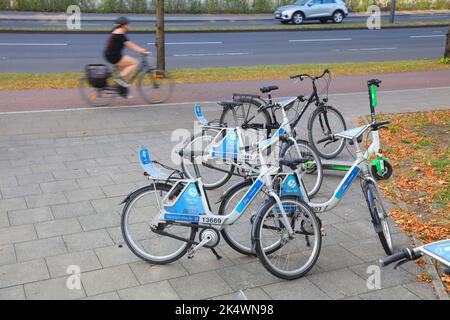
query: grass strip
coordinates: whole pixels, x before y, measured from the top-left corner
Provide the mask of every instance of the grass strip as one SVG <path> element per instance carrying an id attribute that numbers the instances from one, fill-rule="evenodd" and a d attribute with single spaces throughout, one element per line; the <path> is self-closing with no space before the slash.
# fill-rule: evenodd
<path id="1" fill-rule="evenodd" d="M 407 60 L 403 61 L 367 62 L 343 63 L 330 63 L 314 64 L 292 65 L 274 65 L 239 67 L 190 68 L 169 70 L 178 84 L 187 84 L 232 81 L 286 79 L 291 75 L 300 73 L 319 74 L 326 68 L 331 70 L 333 76 L 342 76 L 372 74 L 449 70 L 450 70 L 450 64 L 443 64 L 436 60 Z M 78 87 L 79 79 L 83 76 L 83 72 L 62 72 L 58 73 L 0 73 L 0 89 L 7 90 L 40 89 L 51 89 L 74 88 Z M 82 65 L 79 69 L 83 69 Z"/>

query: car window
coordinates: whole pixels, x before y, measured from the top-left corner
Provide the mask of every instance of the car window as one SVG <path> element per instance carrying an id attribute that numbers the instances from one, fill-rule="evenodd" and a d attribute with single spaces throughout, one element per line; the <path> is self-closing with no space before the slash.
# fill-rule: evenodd
<path id="1" fill-rule="evenodd" d="M 316 4 L 322 4 L 322 0 L 313 0 L 313 3 Z"/>
<path id="2" fill-rule="evenodd" d="M 336 0 L 323 0 L 323 4 L 335 4 L 336 2 Z"/>

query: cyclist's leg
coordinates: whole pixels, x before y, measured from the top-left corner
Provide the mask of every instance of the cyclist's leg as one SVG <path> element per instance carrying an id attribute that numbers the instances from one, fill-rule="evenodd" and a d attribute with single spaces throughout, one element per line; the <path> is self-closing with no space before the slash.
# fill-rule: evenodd
<path id="1" fill-rule="evenodd" d="M 120 60 L 116 65 L 116 66 L 120 71 L 120 76 L 125 79 L 136 69 L 138 65 L 138 61 L 135 58 L 125 55 Z"/>

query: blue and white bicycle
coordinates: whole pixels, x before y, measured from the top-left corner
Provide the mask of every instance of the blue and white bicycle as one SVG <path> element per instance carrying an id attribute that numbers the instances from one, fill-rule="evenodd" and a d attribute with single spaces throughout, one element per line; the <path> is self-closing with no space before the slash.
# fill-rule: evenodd
<path id="1" fill-rule="evenodd" d="M 260 142 L 255 145 L 260 165 L 259 174 L 249 189 L 242 197 L 230 214 L 220 215 L 212 213 L 202 179 L 185 179 L 182 172 L 173 169 L 171 173 L 163 172 L 156 167 L 157 162 L 151 160 L 148 148 L 141 146 L 139 152 L 141 164 L 151 181 L 150 185 L 135 191 L 125 198 L 121 225 L 123 236 L 129 248 L 139 257 L 153 264 L 166 264 L 178 260 L 186 254 L 192 259 L 196 251 L 203 247 L 211 249 L 218 259 L 220 257 L 214 248 L 220 243 L 220 231 L 237 222 L 260 192 L 267 196 L 254 222 L 255 229 L 270 230 L 270 233 L 258 233 L 254 241 L 254 250 L 259 256 L 263 253 L 274 258 L 268 263 L 264 263 L 267 270 L 281 278 L 293 279 L 303 276 L 313 267 L 319 255 L 321 246 L 321 223 L 311 208 L 296 196 L 288 195 L 279 196 L 273 189 L 272 177 L 280 171 L 279 166 L 267 164 L 263 153 L 275 145 L 285 130 L 281 127 L 271 138 Z M 304 159 L 293 161 L 281 161 L 281 165 L 299 165 Z"/>

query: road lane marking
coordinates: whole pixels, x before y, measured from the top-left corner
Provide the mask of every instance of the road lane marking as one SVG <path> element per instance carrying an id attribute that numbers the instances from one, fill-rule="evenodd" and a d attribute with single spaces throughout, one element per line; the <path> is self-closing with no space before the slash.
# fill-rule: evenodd
<path id="1" fill-rule="evenodd" d="M 45 23 L 47 24 L 43 24 L 43 26 L 67 26 L 67 23 Z M 100 26 L 103 24 L 93 23 L 87 23 L 81 22 L 81 26 Z"/>
<path id="2" fill-rule="evenodd" d="M 197 54 L 175 54 L 172 56 L 177 57 L 196 57 L 213 56 L 227 56 L 244 55 L 248 55 L 251 53 L 201 53 Z"/>
<path id="3" fill-rule="evenodd" d="M 201 45 L 218 44 L 223 44 L 223 42 L 167 42 L 166 45 Z M 150 42 L 149 45 L 153 45 L 155 44 L 154 42 Z"/>
<path id="4" fill-rule="evenodd" d="M 391 50 L 395 50 L 399 48 L 392 47 L 390 48 L 368 48 L 352 49 L 348 49 L 348 51 L 376 51 Z"/>
<path id="5" fill-rule="evenodd" d="M 330 41 L 351 41 L 354 39 L 350 38 L 332 38 L 328 39 L 304 39 L 292 40 L 288 40 L 288 42 L 313 42 Z"/>
<path id="6" fill-rule="evenodd" d="M 65 43 L 0 43 L 0 46 L 66 46 L 69 44 Z"/>
<path id="7" fill-rule="evenodd" d="M 412 38 L 430 38 L 441 37 L 445 37 L 445 35 L 441 34 L 439 35 L 414 35 L 409 37 Z"/>

